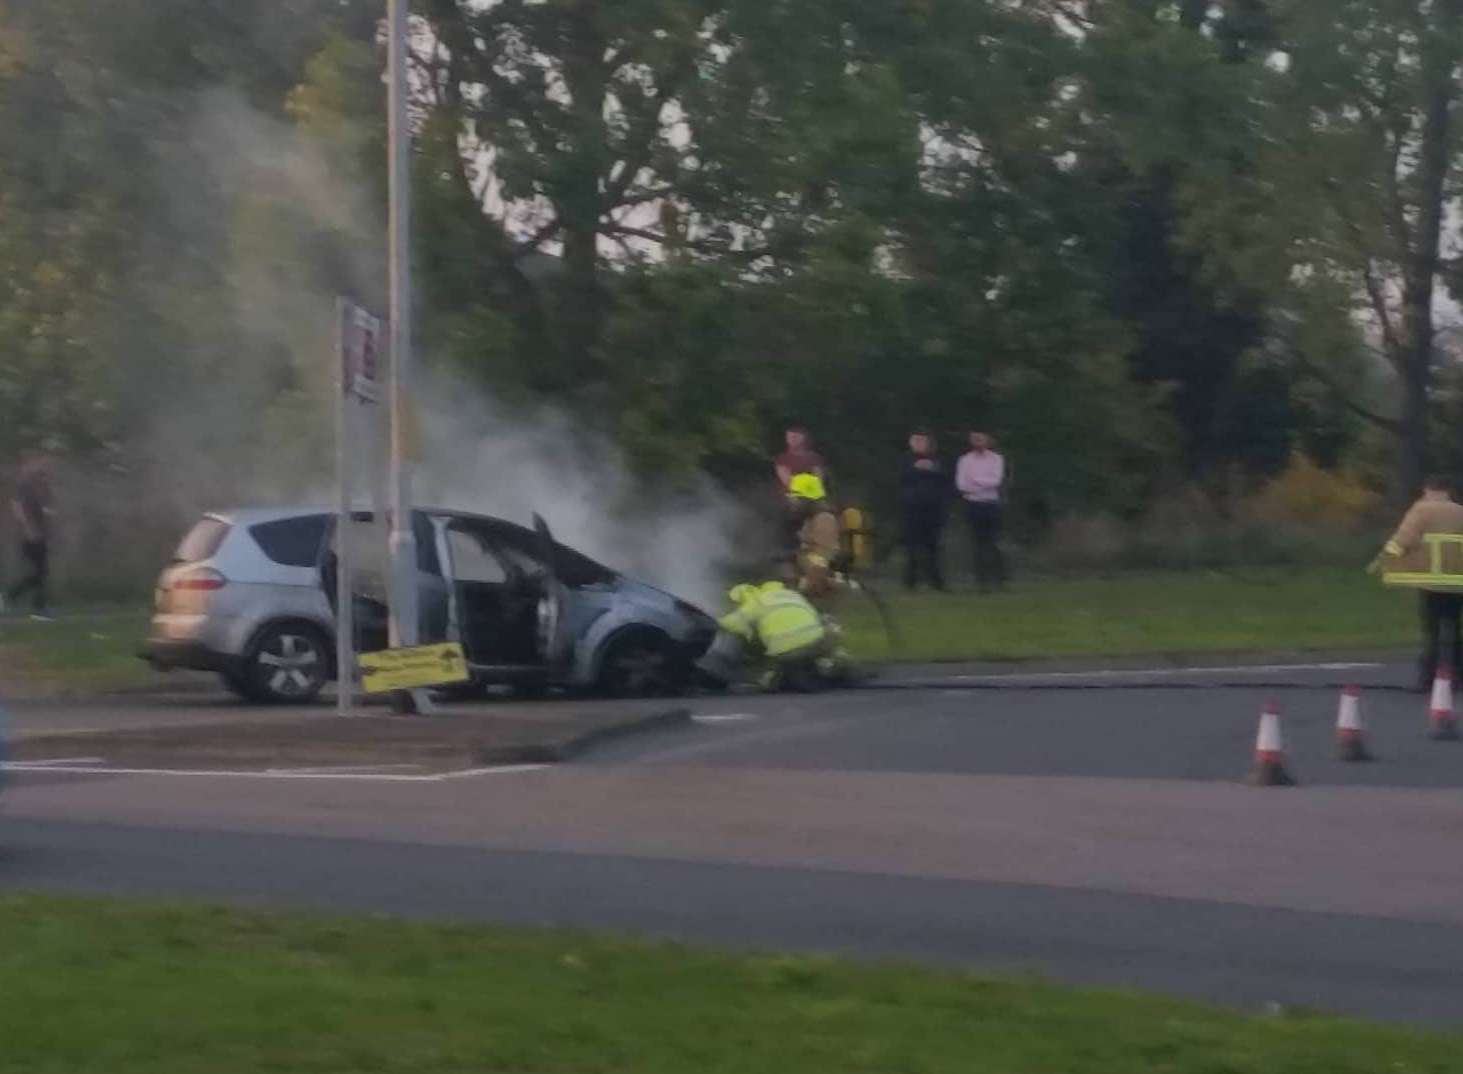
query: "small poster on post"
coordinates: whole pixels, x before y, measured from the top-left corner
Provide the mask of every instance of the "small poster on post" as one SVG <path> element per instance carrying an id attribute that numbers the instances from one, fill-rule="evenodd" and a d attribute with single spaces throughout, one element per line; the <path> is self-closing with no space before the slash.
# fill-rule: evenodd
<path id="1" fill-rule="evenodd" d="M 340 304 L 342 322 L 340 330 L 342 373 L 342 388 L 348 394 L 365 403 L 376 403 L 380 401 L 381 387 L 383 336 L 383 321 L 365 310 L 343 299 Z"/>

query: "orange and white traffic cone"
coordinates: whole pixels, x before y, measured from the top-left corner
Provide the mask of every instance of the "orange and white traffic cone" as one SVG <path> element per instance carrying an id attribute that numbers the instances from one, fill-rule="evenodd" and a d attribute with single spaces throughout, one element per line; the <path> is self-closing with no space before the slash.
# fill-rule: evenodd
<path id="1" fill-rule="evenodd" d="M 1337 740 L 1338 756 L 1340 760 L 1354 762 L 1374 760 L 1367 748 L 1360 708 L 1360 689 L 1355 686 L 1348 686 L 1343 689 L 1338 709 L 1337 724 Z"/>
<path id="2" fill-rule="evenodd" d="M 1255 766 L 1248 781 L 1257 786 L 1295 786 L 1295 781 L 1288 771 L 1285 762 L 1284 747 L 1278 707 L 1273 702 L 1265 704 L 1260 720 L 1255 749 Z"/>
<path id="3" fill-rule="evenodd" d="M 1460 738 L 1453 708 L 1452 669 L 1446 666 L 1440 666 L 1437 670 L 1433 685 L 1429 711 L 1430 739 L 1450 742 Z"/>

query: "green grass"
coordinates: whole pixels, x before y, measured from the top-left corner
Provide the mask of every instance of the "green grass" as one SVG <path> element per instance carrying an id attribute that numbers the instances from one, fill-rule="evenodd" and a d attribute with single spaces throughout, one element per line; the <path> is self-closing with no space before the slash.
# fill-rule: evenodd
<path id="1" fill-rule="evenodd" d="M 969 592 L 906 595 L 887 579 L 876 583 L 890 604 L 905 644 L 897 651 L 890 647 L 871 602 L 856 595 L 845 597 L 837 613 L 847 627 L 850 647 L 862 659 L 931 661 L 1200 653 L 1243 651 L 1409 647 L 1417 642 L 1415 599 L 1410 592 L 1388 590 L 1358 571 L 1339 569 L 1264 569 L 1133 574 L 1079 578 L 1021 578 L 1005 593 L 988 597 Z M 147 612 L 115 609 L 39 624 L 14 616 L 0 620 L 0 682 L 13 690 L 94 692 L 167 682 L 133 655 L 147 628 Z"/>
<path id="2" fill-rule="evenodd" d="M 634 1074 L 873 1074 L 1440 1074 L 1457 1070 L 1463 1038 L 1312 1016 L 1248 1016 L 1190 1003 L 1124 993 L 1073 990 L 1039 982 L 787 955 L 741 956 L 576 934 L 242 912 L 220 909 L 26 897 L 0 898 L 0 979 L 5 982 L 0 1014 L 0 1070 L 40 1074 L 242 1074 L 246 1072 Z"/>
<path id="3" fill-rule="evenodd" d="M 844 598 L 838 613 L 847 628 L 850 649 L 865 660 L 900 659 L 927 661 L 1196 653 L 1253 650 L 1405 647 L 1416 643 L 1418 631 L 1415 594 L 1387 589 L 1360 571 L 1336 569 L 1250 569 L 1119 575 L 1110 577 L 1018 579 L 1007 592 L 987 597 L 971 592 L 905 594 L 889 581 L 875 582 L 887 600 L 904 642 L 902 649 L 891 648 L 870 602 L 854 594 Z"/>
<path id="4" fill-rule="evenodd" d="M 54 692 L 59 691 L 92 692 L 127 688 L 157 682 L 160 676 L 135 655 L 147 632 L 148 612 L 129 609 L 109 609 L 65 616 L 51 623 L 38 623 L 13 613 L 0 621 L 0 681 L 8 691 Z"/>

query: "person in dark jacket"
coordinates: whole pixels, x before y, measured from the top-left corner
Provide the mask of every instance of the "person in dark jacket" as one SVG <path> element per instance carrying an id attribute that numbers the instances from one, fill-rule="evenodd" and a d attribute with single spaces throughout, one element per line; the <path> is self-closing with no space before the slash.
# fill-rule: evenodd
<path id="1" fill-rule="evenodd" d="M 936 590 L 942 591 L 946 588 L 940 560 L 940 541 L 952 493 L 952 483 L 949 475 L 936 456 L 934 439 L 927 431 L 921 430 L 910 435 L 908 455 L 900 475 L 899 495 L 901 538 L 906 554 L 904 581 L 906 588 L 914 590 L 925 580 Z"/>

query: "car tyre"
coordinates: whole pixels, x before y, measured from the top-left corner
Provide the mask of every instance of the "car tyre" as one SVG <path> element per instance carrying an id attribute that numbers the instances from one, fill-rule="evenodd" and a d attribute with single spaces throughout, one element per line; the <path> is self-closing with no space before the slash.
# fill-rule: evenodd
<path id="1" fill-rule="evenodd" d="M 246 695 L 250 700 L 264 704 L 306 704 L 316 699 L 329 677 L 331 661 L 329 645 L 319 630 L 304 624 L 282 623 L 264 627 L 249 650 L 241 677 Z"/>
<path id="2" fill-rule="evenodd" d="M 692 670 L 680 648 L 665 635 L 656 630 L 640 629 L 626 632 L 611 641 L 601 662 L 598 685 L 601 692 L 613 697 L 661 697 L 681 694 L 686 690 Z"/>
<path id="3" fill-rule="evenodd" d="M 249 682 L 241 672 L 233 671 L 224 671 L 219 674 L 220 679 L 228 690 L 241 700 L 250 701 L 254 700 Z"/>

